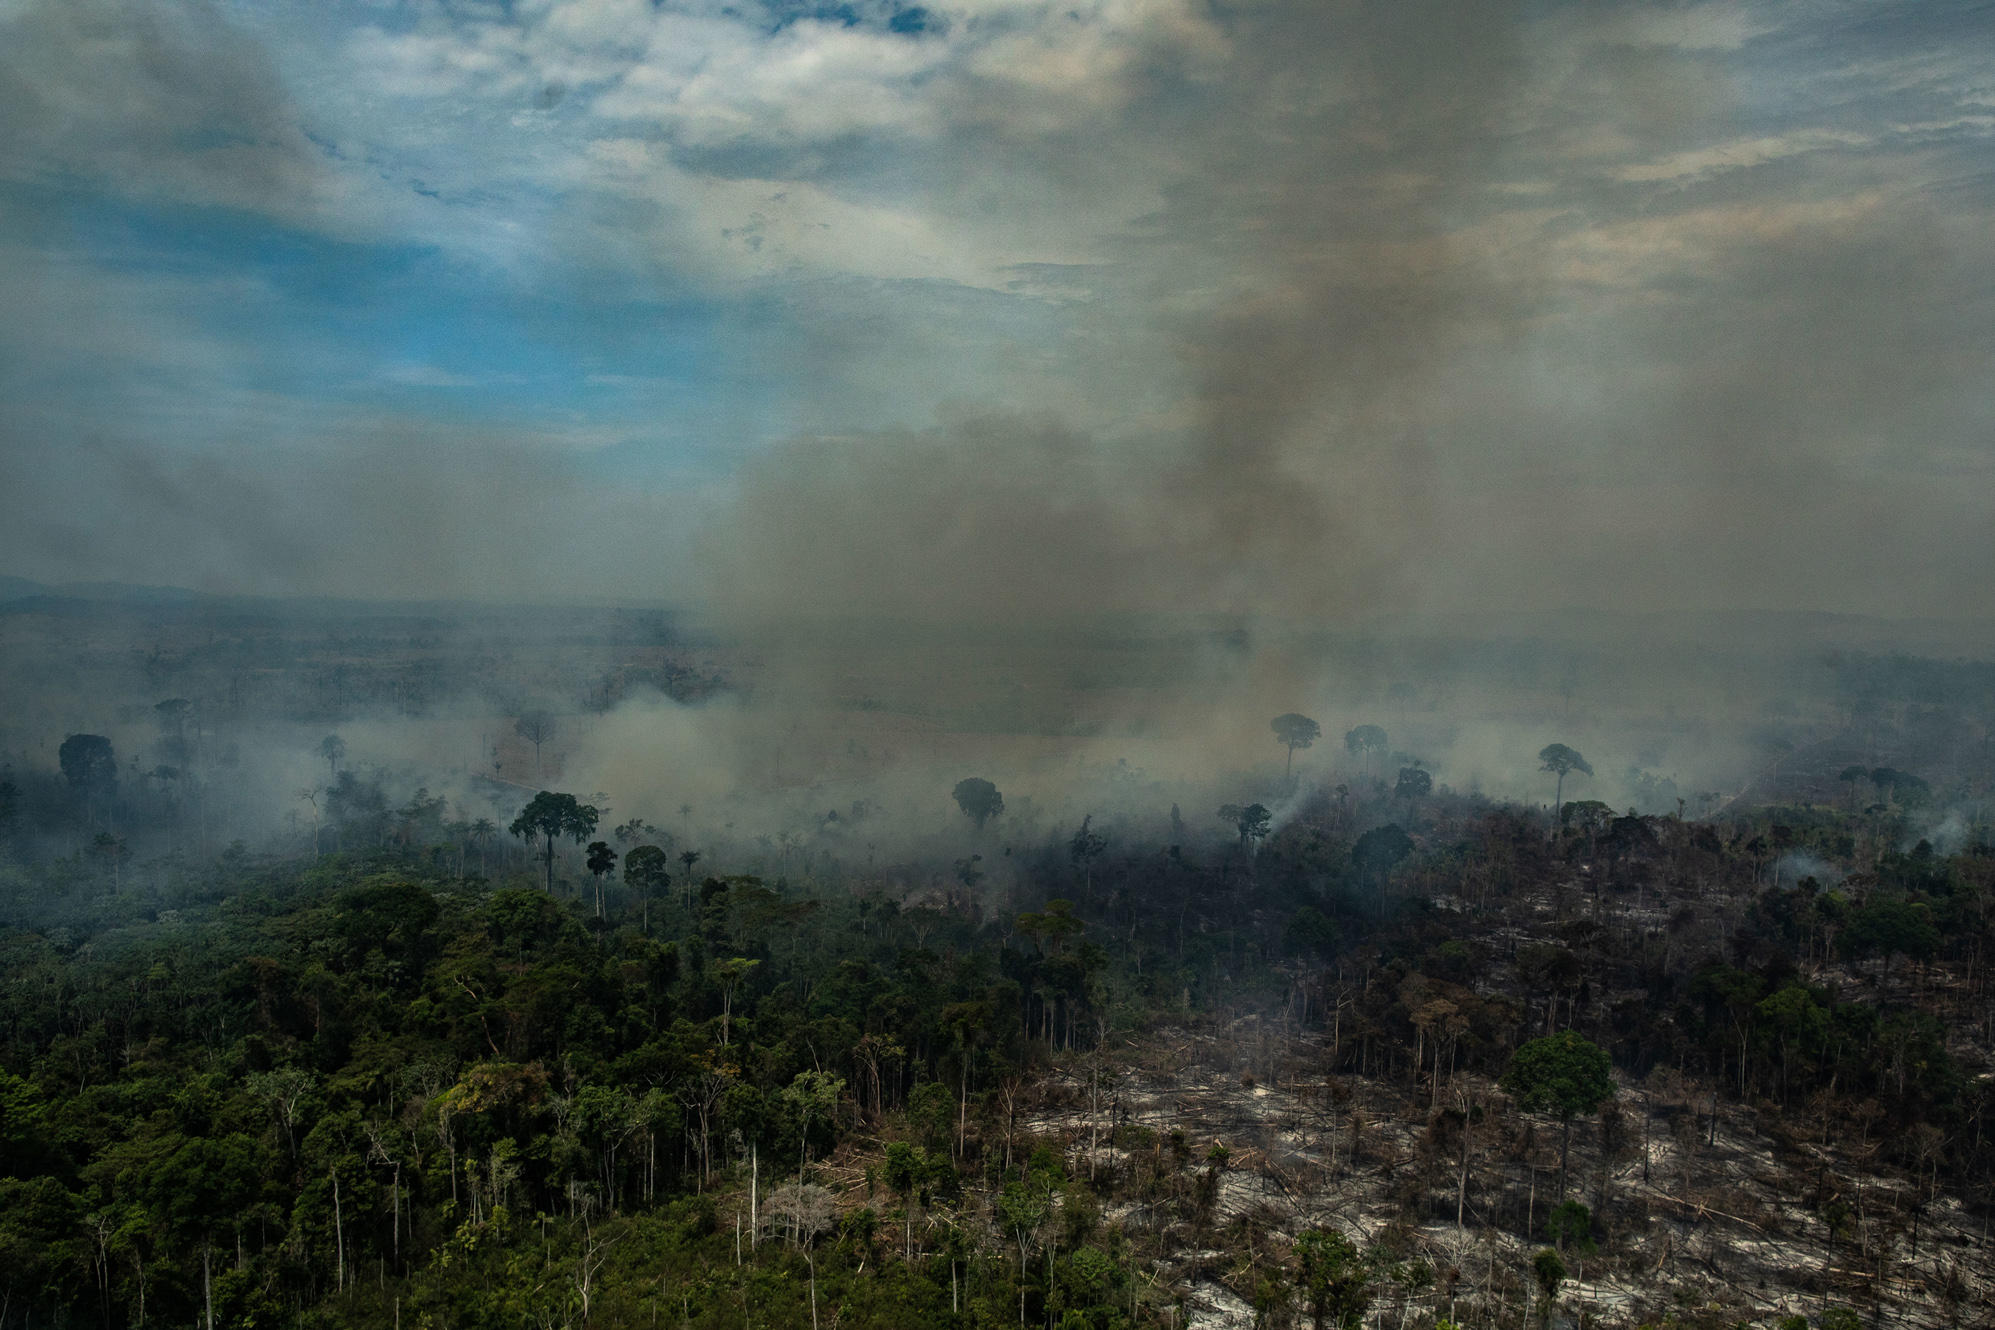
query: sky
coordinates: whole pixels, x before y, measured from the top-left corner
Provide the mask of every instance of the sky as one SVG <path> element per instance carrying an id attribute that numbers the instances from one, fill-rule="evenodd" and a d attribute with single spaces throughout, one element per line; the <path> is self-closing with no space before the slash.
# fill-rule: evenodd
<path id="1" fill-rule="evenodd" d="M 1319 0 L 541 1 L 0 2 L 0 573 L 258 593 L 420 599 L 678 601 L 769 621 L 857 614 L 1032 620 L 1116 609 L 1259 613 L 1315 623 L 1401 610 L 1782 609 L 1986 619 L 1995 552 L 1995 9 L 1955 3 L 1585 4 Z"/>

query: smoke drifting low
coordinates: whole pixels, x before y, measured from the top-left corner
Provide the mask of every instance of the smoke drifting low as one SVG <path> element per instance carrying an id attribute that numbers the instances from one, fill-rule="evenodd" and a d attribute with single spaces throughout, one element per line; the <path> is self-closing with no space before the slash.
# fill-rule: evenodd
<path id="1" fill-rule="evenodd" d="M 973 769 L 1068 799 L 1144 772 L 1145 806 L 1273 766 L 1267 717 L 1302 709 L 1335 734 L 1399 710 L 1395 745 L 1459 787 L 1525 793 L 1514 755 L 1559 737 L 1615 753 L 1614 798 L 1742 780 L 1769 760 L 1747 732 L 1761 703 L 1806 692 L 1799 611 L 1986 619 L 1980 590 L 1995 562 L 1990 412 L 1981 27 L 1931 22 L 1852 34 L 1792 12 L 1649 6 L 1554 12 L 1491 4 L 1138 3 L 1067 11 L 937 6 L 916 34 L 867 9 L 852 22 L 660 5 L 609 36 L 578 6 L 512 15 L 428 12 L 346 30 L 129 4 L 82 20 L 49 3 L 7 9 L 4 77 L 22 127 L 0 158 L 0 264 L 23 279 L 0 423 L 0 476 L 15 501 L 0 551 L 20 573 L 297 594 L 674 602 L 725 646 L 733 702 L 688 711 L 651 700 L 576 726 L 576 778 L 626 784 L 662 808 L 735 799 L 927 798 Z M 1574 633 L 1520 616 L 1576 605 L 1626 614 Z M 1699 672 L 1709 646 L 1752 660 L 1721 681 Z M 1758 611 L 1716 628 L 1643 614 Z"/>

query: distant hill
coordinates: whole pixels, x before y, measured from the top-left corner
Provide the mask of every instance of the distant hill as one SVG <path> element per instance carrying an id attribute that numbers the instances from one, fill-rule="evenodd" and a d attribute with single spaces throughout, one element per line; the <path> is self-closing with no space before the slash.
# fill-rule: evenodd
<path id="1" fill-rule="evenodd" d="M 184 604 L 212 598 L 203 593 L 179 587 L 138 585 L 113 582 L 85 582 L 50 585 L 10 575 L 0 575 L 0 602 L 40 599 L 76 600 L 134 605 Z"/>

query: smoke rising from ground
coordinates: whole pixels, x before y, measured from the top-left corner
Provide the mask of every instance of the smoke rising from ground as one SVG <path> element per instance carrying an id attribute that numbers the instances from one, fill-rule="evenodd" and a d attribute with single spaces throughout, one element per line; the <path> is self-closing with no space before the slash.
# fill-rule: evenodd
<path id="1" fill-rule="evenodd" d="M 1510 299 L 1476 254 L 1455 247 L 1446 229 L 1484 182 L 1472 159 L 1492 139 L 1516 71 L 1517 23 L 1476 6 L 1411 7 L 1386 20 L 1350 8 L 1273 6 L 1225 13 L 1226 78 L 1191 91 L 1161 76 L 1123 110 L 1108 140 L 1172 156 L 1163 205 L 1120 253 L 1167 332 L 1176 395 L 1161 421 L 1091 432 L 1053 416 L 979 415 L 918 433 L 804 440 L 759 458 L 710 536 L 714 607 L 767 623 L 859 613 L 1027 621 L 1103 610 L 1218 612 L 1315 620 L 1378 609 L 1403 584 L 1403 567 L 1424 539 L 1434 478 L 1425 408 L 1465 329 L 1496 322 Z"/>
<path id="2" fill-rule="evenodd" d="M 1539 633 L 1501 617 L 1576 605 L 1625 611 L 1820 610 L 1978 618 L 1995 542 L 1989 495 L 1985 26 L 1947 9 L 1876 10 L 1870 26 L 1762 7 L 1649 6 L 1558 12 L 1477 3 L 933 5 L 920 28 L 863 5 L 849 23 L 773 10 L 555 5 L 506 14 L 438 7 L 371 17 L 133 4 L 83 11 L 47 3 L 0 9 L 11 136 L 0 154 L 0 272 L 17 295 L 0 340 L 0 478 L 11 497 L 0 561 L 27 576 L 362 597 L 679 602 L 740 654 L 738 709 L 630 714 L 631 745 L 606 728 L 584 767 L 629 772 L 639 751 L 706 772 L 688 790 L 790 791 L 817 779 L 784 736 L 820 733 L 826 782 L 869 714 L 917 717 L 926 738 L 882 743 L 921 789 L 977 769 L 1068 790 L 1116 770 L 1196 782 L 1271 765 L 1267 716 L 1303 709 L 1333 731 L 1381 719 L 1396 683 L 1421 699 L 1395 738 L 1453 785 L 1520 795 L 1514 755 L 1560 737 L 1618 753 L 1600 788 L 1637 796 L 1629 768 L 1715 786 L 1766 764 L 1743 722 L 1658 740 L 1679 717 L 1741 715 L 1788 688 L 1794 619 L 1739 620 L 1711 634 L 1629 617 L 1599 629 L 1626 657 L 1658 630 L 1691 680 L 1700 642 L 1738 638 L 1768 666 L 1717 705 L 1617 657 L 1612 701 L 1575 715 L 1562 680 L 1505 674 L 1502 644 Z M 1494 614 L 1441 633 L 1460 667 L 1412 658 L 1406 615 Z M 1310 634 L 1376 634 L 1389 667 Z M 929 733 L 1014 736 L 1013 748 L 959 749 Z M 665 804 L 692 799 L 676 772 L 652 781 Z"/>
<path id="3" fill-rule="evenodd" d="M 860 615 L 1026 622 L 1119 608 L 1335 622 L 1391 608 L 1590 604 L 1637 608 L 1869 607 L 1887 613 L 1978 613 L 1942 569 L 1984 568 L 1993 554 L 1984 500 L 1938 478 L 1988 461 L 1968 440 L 1987 406 L 1974 389 L 1962 321 L 1983 319 L 1948 293 L 1988 257 L 1916 178 L 1932 165 L 1913 155 L 1852 161 L 1840 193 L 1814 139 L 1757 145 L 1783 165 L 1745 174 L 1671 148 L 1721 134 L 1754 97 L 1721 67 L 1702 11 L 1684 11 L 1678 40 L 1635 22 L 1534 21 L 1501 6 L 1253 6 L 1224 11 L 1225 75 L 1191 91 L 1164 78 L 1124 108 L 1106 142 L 1172 154 L 1162 204 L 1096 283 L 1143 308 L 1165 335 L 1130 352 L 1126 378 L 1167 383 L 1168 405 L 1139 419 L 1089 420 L 1086 412 L 962 413 L 928 430 L 810 437 L 760 454 L 706 533 L 703 588 L 717 613 L 766 628 Z"/>
<path id="4" fill-rule="evenodd" d="M 5 558 L 25 575 L 351 594 L 360 585 L 434 594 L 703 596 L 738 620 L 864 611 L 1021 619 L 1113 604 L 1317 619 L 1407 607 L 1796 607 L 1898 614 L 1979 614 L 1971 589 L 1995 558 L 1987 505 L 1986 274 L 1976 77 L 1988 34 L 1927 7 L 1858 31 L 1787 11 L 1699 6 L 1547 13 L 1494 5 L 1199 5 L 1153 0 L 1079 11 L 934 7 L 922 32 L 787 18 L 771 25 L 668 9 L 616 26 L 583 5 L 507 17 L 438 10 L 348 31 L 284 12 L 24 4 L 5 12 L 10 143 L 0 167 L 0 258 L 14 291 L 4 440 L 19 506 Z M 408 544 L 401 577 L 347 574 L 390 548 L 406 494 L 457 520 Z M 271 504 L 388 467 L 393 483 L 327 487 L 335 513 L 256 528 Z M 492 537 L 554 489 L 577 496 L 527 532 L 533 558 L 495 558 Z M 78 500 L 74 453 L 115 457 Z M 700 51 L 733 81 L 701 80 Z"/>

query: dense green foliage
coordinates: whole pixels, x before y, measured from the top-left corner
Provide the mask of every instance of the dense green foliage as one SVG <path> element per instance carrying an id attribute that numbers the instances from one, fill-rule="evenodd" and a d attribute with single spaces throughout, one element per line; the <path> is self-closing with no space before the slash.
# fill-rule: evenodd
<path id="1" fill-rule="evenodd" d="M 938 876 L 918 865 L 859 879 L 734 875 L 675 884 L 664 848 L 632 847 L 617 880 L 597 853 L 590 883 L 561 877 L 552 843 L 581 837 L 567 821 L 538 826 L 535 870 L 494 884 L 417 840 L 314 861 L 259 859 L 238 846 L 203 865 L 174 856 L 132 867 L 90 852 L 6 868 L 0 975 L 0 1298 L 25 1323 L 438 1325 L 673 1324 L 844 1325 L 1161 1325 L 1177 1313 L 1127 1230 L 1100 1218 L 1110 1188 L 1134 1186 L 1208 1242 L 1225 1155 L 1108 1120 L 1124 1173 L 1076 1165 L 1077 1141 L 1018 1130 L 1018 1107 L 1042 1068 L 1106 1057 L 1129 1036 L 1224 1009 L 1285 1011 L 1324 1042 L 1324 1071 L 1404 1083 L 1430 1109 L 1455 1074 L 1503 1075 L 1522 1106 L 1582 1118 L 1613 1094 L 1608 1055 L 1626 1077 L 1669 1065 L 1773 1104 L 1890 1117 L 1907 1168 L 1952 1174 L 1973 1204 L 1986 1204 L 1985 1088 L 1956 1065 L 1934 976 L 1956 966 L 1969 999 L 1985 985 L 1993 860 L 1920 849 L 1857 861 L 1852 819 L 1835 810 L 1787 810 L 1735 825 L 1618 818 L 1604 837 L 1445 793 L 1408 836 L 1381 780 L 1366 802 L 1322 801 L 1273 832 L 1235 816 L 1208 845 L 1160 847 L 1092 822 L 1007 856 L 1004 882 L 962 860 L 955 891 L 905 887 Z M 1355 1324 L 1393 1258 L 1314 1231 L 1255 1275 L 1267 1304 L 1330 1326 Z M 1613 1216 L 1573 1204 L 1499 1217 L 1579 1252 L 1612 1239 Z M 1555 921 L 1506 955 L 1490 941 L 1520 891 L 1555 882 Z M 1836 890 L 1774 879 L 1768 847 L 1780 840 L 1858 869 Z M 1724 883 L 1752 902 L 1722 933 L 1696 911 L 1692 893 Z M 1565 1275 L 1556 1255 L 1538 1268 L 1549 1298 Z"/>

